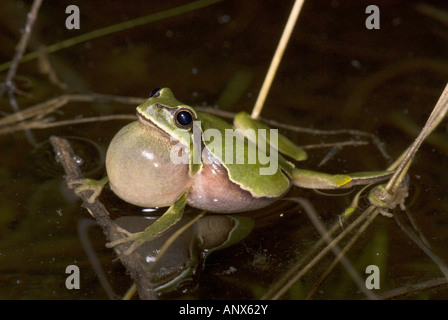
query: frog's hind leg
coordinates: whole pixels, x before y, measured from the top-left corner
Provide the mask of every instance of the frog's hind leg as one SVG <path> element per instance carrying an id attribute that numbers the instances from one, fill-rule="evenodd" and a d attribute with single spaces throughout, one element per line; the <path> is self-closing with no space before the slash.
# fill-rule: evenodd
<path id="1" fill-rule="evenodd" d="M 293 184 L 300 187 L 310 189 L 330 189 L 347 188 L 356 185 L 364 185 L 379 182 L 389 178 L 392 176 L 392 172 L 388 171 L 377 171 L 361 172 L 346 174 L 331 174 L 309 170 L 293 168 L 291 174 Z"/>
<path id="2" fill-rule="evenodd" d="M 279 133 L 278 134 L 278 129 L 273 129 L 266 124 L 258 120 L 252 119 L 247 113 L 243 112 L 239 112 L 234 119 L 234 126 L 239 129 L 243 131 L 243 134 L 245 134 L 247 130 L 252 130 L 255 134 L 256 141 L 253 140 L 254 137 L 250 135 L 244 135 L 253 142 L 257 143 L 258 146 L 262 145 L 266 145 L 266 141 L 270 145 L 276 149 L 282 154 L 287 156 L 297 161 L 301 161 L 307 158 L 306 152 L 285 136 Z M 271 130 L 277 130 L 277 137 L 276 141 L 271 141 L 270 136 Z M 264 137 L 260 135 L 260 129 L 265 131 L 265 135 Z"/>

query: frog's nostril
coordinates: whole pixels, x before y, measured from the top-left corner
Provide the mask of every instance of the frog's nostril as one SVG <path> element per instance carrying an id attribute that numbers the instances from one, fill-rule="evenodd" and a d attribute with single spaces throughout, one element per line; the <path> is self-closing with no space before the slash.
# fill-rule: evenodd
<path id="1" fill-rule="evenodd" d="M 151 99 L 152 97 L 156 98 L 160 96 L 160 94 L 161 88 L 157 88 L 153 90 L 150 95 Z"/>

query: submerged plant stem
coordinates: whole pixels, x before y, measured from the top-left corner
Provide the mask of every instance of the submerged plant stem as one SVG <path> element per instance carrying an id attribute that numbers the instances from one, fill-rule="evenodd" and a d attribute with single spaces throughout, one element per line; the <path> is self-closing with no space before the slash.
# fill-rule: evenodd
<path id="1" fill-rule="evenodd" d="M 421 145 L 426 138 L 438 125 L 444 118 L 447 112 L 448 108 L 448 83 L 444 89 L 436 105 L 430 115 L 425 125 L 418 136 L 413 143 L 405 152 L 402 159 L 399 164 L 394 174 L 391 178 L 386 185 L 386 190 L 390 193 L 394 193 L 399 187 L 406 174 L 415 155 Z"/>

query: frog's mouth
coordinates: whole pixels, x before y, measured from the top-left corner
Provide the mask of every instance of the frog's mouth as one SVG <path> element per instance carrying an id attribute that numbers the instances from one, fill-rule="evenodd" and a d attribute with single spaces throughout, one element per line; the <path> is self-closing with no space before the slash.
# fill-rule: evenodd
<path id="1" fill-rule="evenodd" d="M 145 125 L 147 125 L 152 128 L 157 130 L 165 135 L 168 135 L 164 130 L 159 127 L 153 122 L 147 118 L 145 117 L 144 117 L 137 109 L 136 114 L 140 123 L 142 123 Z"/>

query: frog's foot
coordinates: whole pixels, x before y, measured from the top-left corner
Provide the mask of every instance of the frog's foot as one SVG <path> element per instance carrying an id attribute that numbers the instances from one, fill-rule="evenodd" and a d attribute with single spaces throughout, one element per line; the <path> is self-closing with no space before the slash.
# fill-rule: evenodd
<path id="1" fill-rule="evenodd" d="M 383 216 L 389 217 L 393 217 L 393 214 L 389 212 L 389 209 L 394 209 L 398 204 L 400 207 L 400 209 L 404 211 L 406 209 L 405 204 L 405 200 L 409 194 L 409 176 L 406 176 L 395 192 L 391 193 L 387 191 L 384 185 L 379 185 L 372 189 L 370 193 L 368 198 L 371 204 L 375 206 Z"/>
<path id="2" fill-rule="evenodd" d="M 81 192 L 88 190 L 92 191 L 92 195 L 87 199 L 88 203 L 93 203 L 100 194 L 105 185 L 108 181 L 108 176 L 100 180 L 86 179 L 81 179 L 70 181 L 68 184 L 69 187 L 74 189 L 75 194 L 79 196 Z M 75 185 L 80 185 L 76 188 Z"/>
<path id="3" fill-rule="evenodd" d="M 116 247 L 116 246 L 124 243 L 133 242 L 130 246 L 124 253 L 126 256 L 132 253 L 139 247 L 143 244 L 156 238 L 160 234 L 157 230 L 153 230 L 149 227 L 142 232 L 132 233 L 120 227 L 116 227 L 118 231 L 125 234 L 125 237 L 117 240 L 106 243 L 106 247 L 111 248 Z"/>

